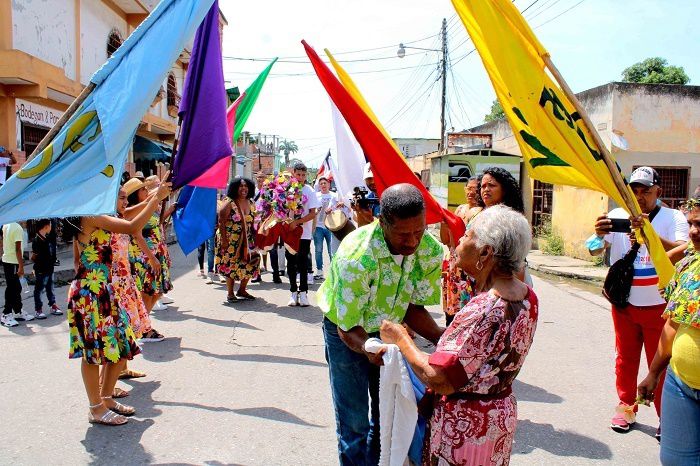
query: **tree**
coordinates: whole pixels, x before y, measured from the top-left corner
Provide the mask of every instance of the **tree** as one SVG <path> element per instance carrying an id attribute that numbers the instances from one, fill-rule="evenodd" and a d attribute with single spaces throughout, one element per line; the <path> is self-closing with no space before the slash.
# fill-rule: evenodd
<path id="1" fill-rule="evenodd" d="M 505 114 L 503 109 L 498 99 L 495 99 L 492 104 L 490 113 L 484 116 L 484 120 L 487 122 L 491 122 L 506 119 Z"/>
<path id="2" fill-rule="evenodd" d="M 285 156 L 285 165 L 289 166 L 289 155 L 298 152 L 298 147 L 294 141 L 289 141 L 285 140 L 279 145 L 279 150 L 283 152 Z"/>
<path id="3" fill-rule="evenodd" d="M 622 81 L 636 83 L 663 84 L 675 84 L 684 85 L 688 83 L 690 79 L 682 67 L 668 65 L 667 59 L 659 57 L 648 58 L 625 69 L 622 73 Z"/>

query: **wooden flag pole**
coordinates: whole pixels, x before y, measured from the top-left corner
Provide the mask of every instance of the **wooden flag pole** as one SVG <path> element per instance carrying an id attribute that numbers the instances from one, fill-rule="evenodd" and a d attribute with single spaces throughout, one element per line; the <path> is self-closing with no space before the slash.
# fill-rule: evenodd
<path id="1" fill-rule="evenodd" d="M 629 189 L 620 173 L 618 168 L 611 155 L 591 121 L 588 115 L 582 105 L 568 85 L 561 74 L 553 63 L 550 56 L 547 53 L 543 58 L 545 64 L 566 95 L 572 103 L 592 136 L 597 147 L 600 152 L 607 167 L 618 189 L 621 193 L 632 215 L 637 216 L 641 215 L 641 211 L 638 210 L 634 201 L 630 193 Z"/>
<path id="2" fill-rule="evenodd" d="M 73 116 L 80 106 L 96 87 L 94 83 L 90 82 L 81 92 L 70 105 L 59 119 L 39 143 L 32 153 L 27 159 L 28 162 L 45 149 L 65 125 L 69 119 Z"/>

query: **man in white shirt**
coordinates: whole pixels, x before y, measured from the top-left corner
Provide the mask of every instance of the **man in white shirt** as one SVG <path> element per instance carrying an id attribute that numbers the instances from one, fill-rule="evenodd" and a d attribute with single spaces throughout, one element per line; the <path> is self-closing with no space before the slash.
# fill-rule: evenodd
<path id="1" fill-rule="evenodd" d="M 330 190 L 330 183 L 327 178 L 321 177 L 318 181 L 319 190 L 316 194 L 319 204 L 319 210 L 313 235 L 315 250 L 315 255 L 317 274 L 314 279 L 323 279 L 323 247 L 325 241 L 328 256 L 330 261 L 333 255 L 333 251 L 331 246 L 332 234 L 325 224 L 326 216 L 334 210 L 338 203 L 338 195 Z"/>
<path id="2" fill-rule="evenodd" d="M 3 246 L 2 263 L 6 282 L 5 297 L 5 303 L 3 312 L 0 322 L 3 326 L 10 327 L 14 327 L 18 325 L 17 320 L 23 320 L 30 321 L 35 317 L 22 311 L 22 286 L 20 280 L 24 275 L 24 265 L 23 254 L 25 243 L 23 227 L 18 223 L 9 223 L 2 226 L 3 242 Z"/>
<path id="3" fill-rule="evenodd" d="M 612 305 L 612 315 L 615 333 L 616 355 L 615 367 L 617 392 L 620 402 L 610 426 L 615 432 L 626 432 L 636 420 L 636 405 L 637 379 L 642 346 L 645 352 L 648 365 L 652 362 L 664 324 L 661 317 L 666 305 L 658 290 L 659 279 L 646 246 L 641 244 L 634 263 L 634 274 L 627 307 L 621 308 Z M 657 172 L 652 167 L 640 167 L 633 172 L 630 178 L 630 184 L 644 216 L 649 218 L 665 249 L 669 250 L 688 241 L 689 228 L 683 213 L 660 205 L 658 201 L 661 194 L 660 180 Z M 612 227 L 612 219 L 630 219 L 633 230 L 642 226 L 641 218 L 630 218 L 628 213 L 621 207 L 597 218 L 595 225 L 596 234 L 604 241 L 604 248 L 589 251 L 594 255 L 601 254 L 606 248 L 610 247 L 610 263 L 613 264 L 625 256 L 632 246 L 630 234 L 610 231 Z M 654 393 L 654 405 L 659 416 L 661 407 L 660 403 L 664 378 L 662 376 Z"/>
<path id="4" fill-rule="evenodd" d="M 303 184 L 303 210 L 301 218 L 295 220 L 290 224 L 290 228 L 298 227 L 303 229 L 299 249 L 294 255 L 287 251 L 285 253 L 287 264 L 287 273 L 290 283 L 291 296 L 288 305 L 305 307 L 309 306 L 308 297 L 308 277 L 307 273 L 310 250 L 310 245 L 312 237 L 312 224 L 317 212 L 319 204 L 315 191 L 306 183 L 307 173 L 307 168 L 303 163 L 299 162 L 294 165 L 292 174 L 299 182 Z M 299 275 L 299 284 L 297 287 L 297 275 Z"/>

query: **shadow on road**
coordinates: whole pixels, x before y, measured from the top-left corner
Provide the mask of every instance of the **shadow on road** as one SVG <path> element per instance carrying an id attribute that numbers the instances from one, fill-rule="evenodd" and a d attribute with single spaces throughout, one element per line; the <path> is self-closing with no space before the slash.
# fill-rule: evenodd
<path id="1" fill-rule="evenodd" d="M 565 400 L 557 395 L 549 392 L 542 388 L 522 382 L 516 379 L 513 384 L 513 389 L 515 393 L 517 400 L 535 402 L 556 404 L 557 403 L 561 403 Z"/>
<path id="2" fill-rule="evenodd" d="M 606 444 L 592 438 L 570 431 L 556 429 L 550 424 L 543 424 L 535 423 L 529 420 L 519 420 L 517 426 L 513 448 L 513 454 L 529 454 L 537 448 L 551 453 L 557 456 L 570 457 L 579 457 L 599 460 L 612 458 L 612 452 Z"/>
<path id="3" fill-rule="evenodd" d="M 113 464 L 148 464 L 152 462 L 152 455 L 146 451 L 142 444 L 141 439 L 145 431 L 154 424 L 154 419 L 146 419 L 142 420 L 130 419 L 126 425 L 115 427 L 92 425 L 87 429 L 84 440 L 80 441 L 91 456 L 90 464 L 98 465 Z"/>
<path id="4" fill-rule="evenodd" d="M 263 354 L 218 354 L 194 348 L 183 347 L 181 350 L 195 352 L 202 356 L 221 360 L 253 362 L 262 363 L 286 364 L 299 365 L 303 365 L 319 367 L 327 367 L 325 363 L 300 358 Z"/>

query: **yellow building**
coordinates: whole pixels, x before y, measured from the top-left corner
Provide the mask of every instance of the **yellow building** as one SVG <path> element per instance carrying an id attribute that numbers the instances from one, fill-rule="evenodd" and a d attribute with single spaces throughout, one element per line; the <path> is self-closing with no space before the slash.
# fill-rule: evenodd
<path id="1" fill-rule="evenodd" d="M 68 106 L 81 91 L 92 75 L 146 17 L 159 0 L 0 0 L 0 146 L 14 153 L 19 165 L 12 167 L 17 170 Z M 189 59 L 191 47 L 187 47 L 173 65 L 148 111 L 139 125 L 134 148 L 129 155 L 127 168 L 131 173 L 138 169 L 145 173 L 162 170 L 175 134 L 180 96 Z M 219 22 L 222 28 L 227 23 L 222 14 Z"/>
<path id="2" fill-rule="evenodd" d="M 676 207 L 691 194 L 700 183 L 700 86 L 660 85 L 613 82 L 576 94 L 608 148 L 614 155 L 626 177 L 637 167 L 644 165 L 653 166 L 661 176 L 662 200 L 672 207 Z M 538 225 L 550 218 L 553 228 L 565 241 L 565 254 L 581 258 L 590 258 L 583 242 L 592 234 L 592 226 L 596 217 L 616 207 L 608 197 L 598 192 L 566 186 L 553 186 L 531 180 L 524 169 L 520 171 L 527 214 L 533 225 Z M 471 128 L 470 132 L 491 134 L 493 149 L 515 155 L 522 155 L 507 121 L 498 121 Z"/>

